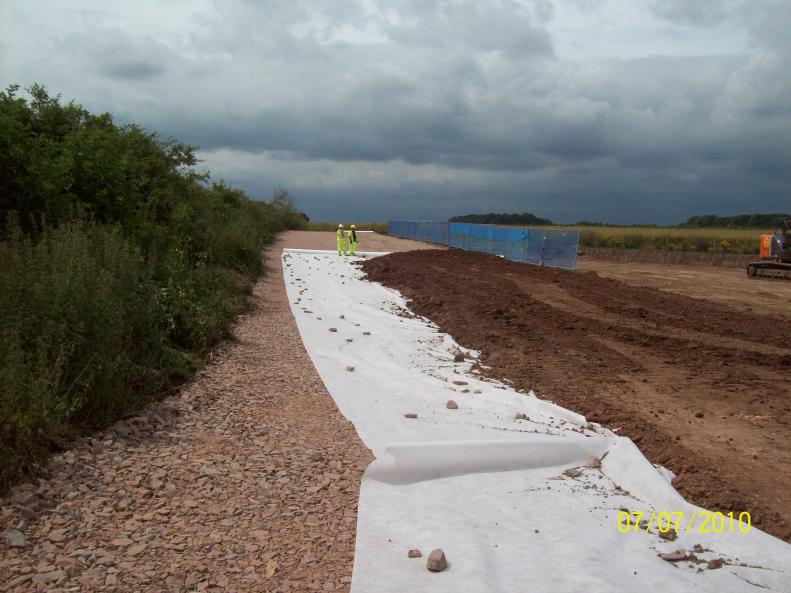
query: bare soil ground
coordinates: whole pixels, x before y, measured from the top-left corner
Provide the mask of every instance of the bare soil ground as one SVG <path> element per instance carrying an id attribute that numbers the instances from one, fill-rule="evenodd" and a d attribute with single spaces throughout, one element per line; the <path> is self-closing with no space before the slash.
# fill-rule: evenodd
<path id="1" fill-rule="evenodd" d="M 412 311 L 430 318 L 465 347 L 479 349 L 492 377 L 511 380 L 516 387 L 528 389 L 632 438 L 652 461 L 666 466 L 678 475 L 673 484 L 690 502 L 721 511 L 750 511 L 755 526 L 791 542 L 791 399 L 791 324 L 782 316 L 785 297 L 766 296 L 767 307 L 756 305 L 754 292 L 764 288 L 744 276 L 729 278 L 722 269 L 684 271 L 683 265 L 672 278 L 645 277 L 644 265 L 602 263 L 601 273 L 575 272 L 523 265 L 492 256 L 455 250 L 396 253 L 364 263 L 369 278 L 401 291 L 410 300 Z M 789 290 L 775 281 L 767 289 Z M 624 278 L 625 282 L 601 276 L 606 274 Z M 665 283 L 660 289 L 640 285 Z M 691 298 L 681 293 L 698 294 L 707 298 Z"/>
<path id="2" fill-rule="evenodd" d="M 233 330 L 235 339 L 220 346 L 210 363 L 177 395 L 166 399 L 53 457 L 41 479 L 14 487 L 0 503 L 0 592 L 58 591 L 213 592 L 348 591 L 352 569 L 360 478 L 372 456 L 356 436 L 353 426 L 341 416 L 305 352 L 286 297 L 279 254 L 283 247 L 335 248 L 333 233 L 287 233 L 271 248 L 268 273 L 253 289 L 250 311 L 239 318 Z M 361 248 L 395 250 L 415 247 L 416 243 L 379 236 L 361 241 Z"/>
<path id="3" fill-rule="evenodd" d="M 579 271 L 593 271 L 604 277 L 614 278 L 633 286 L 648 286 L 668 292 L 704 299 L 730 306 L 744 312 L 791 317 L 791 282 L 761 279 L 748 279 L 744 267 L 731 268 L 702 265 L 661 264 L 657 263 L 615 262 L 585 256 L 578 258 L 577 265 Z M 770 335 L 766 337 L 767 343 L 775 341 L 776 337 Z"/>
<path id="4" fill-rule="evenodd" d="M 400 252 L 419 249 L 447 249 L 442 246 L 436 245 L 374 233 L 360 232 L 358 236 L 359 240 L 358 251 L 391 252 Z M 335 251 L 337 247 L 335 232 L 292 231 L 287 234 L 287 247 L 291 248 L 314 249 L 321 249 Z"/>

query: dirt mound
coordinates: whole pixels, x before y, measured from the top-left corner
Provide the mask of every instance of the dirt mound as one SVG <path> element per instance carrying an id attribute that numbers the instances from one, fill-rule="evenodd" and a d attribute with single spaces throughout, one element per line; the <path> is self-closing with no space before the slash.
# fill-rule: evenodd
<path id="1" fill-rule="evenodd" d="M 689 501 L 719 511 L 750 511 L 755 526 L 791 542 L 791 430 L 788 423 L 791 416 L 791 326 L 780 318 L 739 311 L 722 305 L 602 278 L 594 273 L 575 272 L 524 265 L 484 254 L 450 250 L 396 253 L 369 261 L 362 266 L 369 278 L 401 291 L 411 302 L 411 310 L 432 320 L 464 346 L 480 350 L 492 377 L 510 379 L 517 388 L 529 389 L 633 439 L 653 462 L 664 465 L 677 474 L 674 485 Z"/>

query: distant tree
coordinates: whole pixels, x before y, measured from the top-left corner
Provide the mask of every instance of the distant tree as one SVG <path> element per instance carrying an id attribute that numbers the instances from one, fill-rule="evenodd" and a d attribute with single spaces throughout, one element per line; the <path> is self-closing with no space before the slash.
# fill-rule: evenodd
<path id="1" fill-rule="evenodd" d="M 273 192 L 272 204 L 277 207 L 288 211 L 296 209 L 295 201 L 287 189 L 280 187 Z"/>
<path id="2" fill-rule="evenodd" d="M 548 219 L 538 217 L 530 213 L 489 213 L 485 214 L 472 214 L 450 217 L 448 222 L 461 222 L 479 224 L 521 225 L 553 225 L 552 221 Z"/>
<path id="3" fill-rule="evenodd" d="M 288 190 L 282 187 L 278 187 L 273 193 L 271 204 L 281 215 L 285 227 L 289 229 L 304 229 L 308 221 L 307 216 L 297 210 L 296 202 Z"/>

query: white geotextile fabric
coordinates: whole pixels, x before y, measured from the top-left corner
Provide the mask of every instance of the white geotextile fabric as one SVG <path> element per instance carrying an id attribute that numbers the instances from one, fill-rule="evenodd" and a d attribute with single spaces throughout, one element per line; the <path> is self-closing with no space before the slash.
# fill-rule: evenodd
<path id="1" fill-rule="evenodd" d="M 397 292 L 364 280 L 353 259 L 333 252 L 283 250 L 283 266 L 287 291 L 304 345 L 333 399 L 377 458 L 365 472 L 361 488 L 352 593 L 518 592 L 694 591 L 791 591 L 791 546 L 756 529 L 718 534 L 683 533 L 672 543 L 642 532 L 622 534 L 615 528 L 619 509 L 693 512 L 700 509 L 685 502 L 670 485 L 667 471 L 653 467 L 630 440 L 588 423 L 582 416 L 499 383 L 480 379 L 470 371 L 470 363 L 453 363 L 454 352 L 461 350 L 474 357 L 425 319 L 403 316 L 408 306 Z M 710 550 L 697 556 L 704 559 L 723 558 L 730 563 L 715 571 L 685 562 L 670 564 L 656 554 L 699 544 Z M 438 546 L 444 549 L 451 568 L 441 573 L 430 573 L 425 566 L 425 555 Z M 585 469 L 579 478 L 563 477 L 563 470 L 584 465 L 589 455 L 603 457 L 601 470 Z M 423 551 L 423 559 L 409 559 L 406 552 L 414 547 Z M 445 408 L 448 398 L 458 403 L 458 411 Z M 530 419 L 515 420 L 519 412 Z"/>

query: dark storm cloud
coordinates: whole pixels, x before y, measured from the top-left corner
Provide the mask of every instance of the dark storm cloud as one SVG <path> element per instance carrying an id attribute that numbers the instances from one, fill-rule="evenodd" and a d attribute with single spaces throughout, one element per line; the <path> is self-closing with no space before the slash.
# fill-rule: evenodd
<path id="1" fill-rule="evenodd" d="M 656 15 L 674 22 L 689 23 L 701 25 L 710 25 L 720 23 L 736 10 L 744 6 L 746 0 L 649 0 L 648 4 L 650 8 Z"/>
<path id="2" fill-rule="evenodd" d="M 278 184 L 293 188 L 305 208 L 324 218 L 341 209 L 376 216 L 445 216 L 473 210 L 530 210 L 566 221 L 581 219 L 676 222 L 694 213 L 788 209 L 791 189 L 791 78 L 791 43 L 785 27 L 791 20 L 791 3 L 786 0 L 701 0 L 647 0 L 645 12 L 672 41 L 679 31 L 722 31 L 718 51 L 708 55 L 632 55 L 567 59 L 559 54 L 551 30 L 559 9 L 547 0 L 352 2 L 339 0 L 291 2 L 235 0 L 203 6 L 178 36 L 167 37 L 160 29 L 103 26 L 57 36 L 58 58 L 51 64 L 33 61 L 25 73 L 40 82 L 62 81 L 56 89 L 96 110 L 107 110 L 161 133 L 201 146 L 213 173 L 266 198 Z M 619 0 L 576 0 L 593 22 L 618 21 Z M 71 88 L 52 72 L 68 72 L 81 83 Z M 726 35 L 738 30 L 748 43 L 731 45 Z"/>
<path id="3" fill-rule="evenodd" d="M 98 66 L 99 72 L 111 78 L 125 79 L 134 80 L 147 78 L 159 75 L 165 72 L 165 68 L 163 64 L 141 61 L 136 61 L 122 61 L 114 63 L 105 63 Z"/>
<path id="4" fill-rule="evenodd" d="M 73 58 L 72 63 L 87 74 L 97 74 L 102 77 L 132 82 L 161 75 L 166 72 L 168 63 L 172 63 L 177 59 L 171 50 L 148 35 L 144 34 L 131 34 L 119 29 L 99 29 L 83 33 L 71 33 L 55 41 L 55 47 L 65 55 Z"/>

